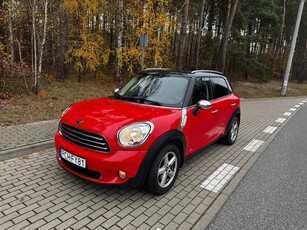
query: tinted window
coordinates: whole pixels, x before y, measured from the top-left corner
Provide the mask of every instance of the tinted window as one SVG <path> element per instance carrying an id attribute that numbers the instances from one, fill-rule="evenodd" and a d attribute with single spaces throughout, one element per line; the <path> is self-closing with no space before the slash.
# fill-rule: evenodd
<path id="1" fill-rule="evenodd" d="M 220 78 L 211 78 L 211 79 L 214 84 L 215 88 L 214 99 L 218 98 L 223 97 L 229 94 L 230 92 L 228 88 L 228 86 L 225 80 L 226 79 Z"/>
<path id="2" fill-rule="evenodd" d="M 210 82 L 209 78 L 197 78 L 195 81 L 195 83 L 192 97 L 192 101 L 191 103 L 192 105 L 197 103 L 198 101 L 203 100 L 210 100 L 212 99 L 212 95 L 211 80 Z"/>

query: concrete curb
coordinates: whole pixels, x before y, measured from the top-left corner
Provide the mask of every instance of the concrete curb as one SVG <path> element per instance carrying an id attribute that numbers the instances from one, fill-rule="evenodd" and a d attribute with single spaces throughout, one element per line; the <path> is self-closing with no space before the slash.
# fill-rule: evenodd
<path id="1" fill-rule="evenodd" d="M 26 155 L 41 151 L 55 147 L 54 146 L 54 142 L 52 138 L 51 140 L 45 141 L 38 143 L 28 145 L 20 147 L 9 149 L 2 151 L 0 151 L 0 161 L 1 161 Z"/>

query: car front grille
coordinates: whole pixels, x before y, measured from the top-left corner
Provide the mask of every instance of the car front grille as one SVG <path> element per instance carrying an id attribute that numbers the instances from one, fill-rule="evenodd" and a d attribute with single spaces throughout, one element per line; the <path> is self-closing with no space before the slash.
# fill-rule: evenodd
<path id="1" fill-rule="evenodd" d="M 103 136 L 90 132 L 80 129 L 74 127 L 66 124 L 62 123 L 60 127 L 61 134 L 64 138 L 73 143 L 82 147 L 96 151 L 103 152 L 110 152 L 110 148 L 106 140 Z"/>

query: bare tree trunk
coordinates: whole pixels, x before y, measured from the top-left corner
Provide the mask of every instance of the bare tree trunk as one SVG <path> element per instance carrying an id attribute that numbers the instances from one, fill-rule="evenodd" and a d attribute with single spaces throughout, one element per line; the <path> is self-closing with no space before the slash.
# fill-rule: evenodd
<path id="1" fill-rule="evenodd" d="M 36 26 L 36 14 L 35 16 L 36 10 L 36 0 L 33 1 L 32 12 L 32 17 L 33 23 L 32 21 L 33 33 L 33 39 L 34 67 L 34 91 L 37 95 L 38 94 L 40 90 L 40 82 L 42 70 L 42 65 L 43 51 L 46 39 L 47 28 L 48 14 L 48 0 L 44 0 L 44 10 L 43 29 L 43 33 L 39 43 L 37 43 L 38 33 L 37 35 Z"/>
<path id="2" fill-rule="evenodd" d="M 232 7 L 229 6 L 228 10 L 230 11 L 226 14 L 230 17 L 227 17 L 226 26 L 223 34 L 221 43 L 219 51 L 218 59 L 216 65 L 216 69 L 223 72 L 225 71 L 226 61 L 226 56 L 227 52 L 228 42 L 230 35 L 233 21 L 236 11 L 239 0 L 229 0 L 229 5 L 230 3 Z"/>
<path id="3" fill-rule="evenodd" d="M 33 53 L 34 59 L 32 56 L 33 61 L 31 61 L 35 64 L 33 66 L 34 82 L 34 89 L 35 93 L 37 88 L 38 87 L 37 66 L 37 46 L 36 29 L 36 19 L 35 15 L 36 9 L 36 0 L 33 1 L 32 10 L 32 25 L 33 43 Z"/>
<path id="4" fill-rule="evenodd" d="M 10 58 L 9 75 L 8 73 L 10 79 L 13 75 L 13 71 L 14 55 L 14 38 L 13 31 L 12 14 L 13 12 L 11 3 L 8 3 L 8 18 L 9 42 Z M 4 85 L 5 87 L 5 82 Z"/>
<path id="5" fill-rule="evenodd" d="M 56 37 L 54 32 L 51 32 L 51 44 L 52 42 L 51 46 L 52 60 L 52 67 L 53 69 L 56 63 L 56 51 L 57 51 L 56 47 L 55 43 L 56 45 Z"/>
<path id="6" fill-rule="evenodd" d="M 307 42 L 306 40 L 306 44 L 305 48 L 306 47 L 304 56 L 303 60 L 303 64 L 301 77 L 298 81 L 298 83 L 302 83 L 307 80 Z"/>
<path id="7" fill-rule="evenodd" d="M 118 2 L 119 10 L 118 9 L 119 15 L 119 21 L 117 41 L 117 60 L 116 73 L 116 77 L 117 85 L 120 86 L 122 85 L 122 79 L 121 75 L 122 67 L 122 48 L 123 30 L 123 25 L 124 21 L 123 14 L 123 0 L 119 0 Z"/>
<path id="8" fill-rule="evenodd" d="M 251 38 L 253 30 L 252 23 L 253 17 L 251 14 L 249 17 L 248 24 L 247 39 L 246 50 L 247 56 L 246 63 L 246 67 L 244 71 L 244 76 L 245 80 L 248 80 L 250 72 L 249 69 L 250 64 L 251 50 Z"/>
<path id="9" fill-rule="evenodd" d="M 9 38 L 9 43 L 10 57 L 11 55 L 10 59 L 11 65 L 14 61 L 14 43 L 13 26 L 12 20 L 13 14 L 12 16 L 13 12 L 12 6 L 11 4 L 13 3 L 8 3 L 8 22 Z"/>
<path id="10" fill-rule="evenodd" d="M 189 64 L 190 54 L 191 48 L 190 43 L 191 45 L 191 39 L 193 39 L 193 32 L 192 33 L 191 31 L 193 31 L 192 25 L 191 25 L 189 29 L 190 31 L 191 33 L 189 33 L 189 34 L 186 38 L 185 44 L 184 57 L 183 62 L 185 67 L 188 68 L 189 68 Z"/>
<path id="11" fill-rule="evenodd" d="M 3 42 L 3 37 L 2 37 L 5 33 L 5 29 L 3 23 L 0 23 L 0 34 L 1 34 L 0 38 L 0 42 Z M 0 0 L 0 14 L 4 15 L 3 14 L 4 7 L 3 4 L 3 0 Z"/>
<path id="12" fill-rule="evenodd" d="M 19 58 L 19 62 L 22 63 L 22 56 L 21 47 L 21 43 L 18 39 L 17 41 L 18 47 Z"/>
<path id="13" fill-rule="evenodd" d="M 160 25 L 157 29 L 157 41 L 160 41 L 160 38 L 161 34 L 160 36 L 161 32 L 161 28 Z M 157 58 L 155 57 L 155 67 L 158 67 L 159 64 Z M 158 55 L 154 55 L 156 56 Z"/>
<path id="14" fill-rule="evenodd" d="M 216 12 L 216 7 L 217 9 L 216 3 L 215 1 L 211 1 L 207 4 L 209 4 L 209 7 L 210 11 L 209 9 L 208 22 L 208 32 L 212 33 L 213 31 L 213 24 Z"/>
<path id="15" fill-rule="evenodd" d="M 189 9 L 189 0 L 185 0 L 184 11 L 181 27 L 181 31 L 180 35 L 178 51 L 177 58 L 177 70 L 182 71 L 183 67 L 183 64 L 185 47 L 187 32 L 188 17 Z"/>
<path id="16" fill-rule="evenodd" d="M 171 38 L 171 45 L 170 49 L 173 56 L 174 58 L 176 55 L 176 47 L 177 35 L 176 22 L 175 17 L 175 13 L 172 9 L 171 13 L 172 17 L 171 15 L 171 21 L 169 29 L 169 33 L 170 33 L 172 37 Z"/>
<path id="17" fill-rule="evenodd" d="M 297 83 L 302 83 L 306 80 L 307 76 L 305 75 L 306 71 L 307 57 L 307 33 L 300 33 L 298 38 L 296 52 L 295 50 L 295 55 L 293 59 L 293 64 L 291 76 L 291 80 L 297 80 Z M 301 28 L 304 29 L 304 28 L 305 27 Z"/>
<path id="18" fill-rule="evenodd" d="M 9 43 L 11 59 L 10 60 L 11 64 L 13 64 L 14 60 L 14 37 L 13 33 L 12 16 L 12 6 L 9 5 L 8 7 L 9 7 L 8 23 L 9 25 Z"/>
<path id="19" fill-rule="evenodd" d="M 281 72 L 281 68 L 280 68 L 282 61 L 282 49 L 281 49 L 283 45 L 283 41 L 285 25 L 287 5 L 287 0 L 284 0 L 283 7 L 283 14 L 282 21 L 281 30 L 278 43 L 277 42 L 277 47 L 274 53 L 273 62 L 273 69 L 274 69 L 276 64 L 276 60 L 275 60 L 278 54 L 279 54 L 279 58 L 277 63 L 277 67 L 276 67 L 279 72 Z"/>
<path id="20" fill-rule="evenodd" d="M 59 52 L 57 60 L 57 80 L 60 81 L 64 81 L 67 77 L 67 67 L 65 63 L 65 55 L 67 48 L 68 29 L 69 30 L 68 24 L 68 20 L 66 11 L 62 5 L 63 5 L 63 0 L 62 1 L 62 3 L 60 7 L 59 20 L 60 25 L 59 40 Z"/>
<path id="21" fill-rule="evenodd" d="M 202 3 L 201 7 L 199 23 L 197 35 L 197 40 L 196 45 L 197 43 L 196 49 L 196 53 L 195 68 L 198 69 L 199 67 L 199 63 L 200 47 L 201 37 L 203 33 L 204 27 L 205 10 L 206 4 L 206 0 L 203 0 Z"/>
<path id="22" fill-rule="evenodd" d="M 1 91 L 4 92 L 6 84 L 6 80 L 4 74 L 4 69 L 2 68 L 4 64 L 4 61 L 1 54 L 0 57 L 0 83 Z M 0 23 L 0 35 L 1 33 L 0 39 L 0 43 L 3 43 L 4 41 L 3 36 L 5 33 L 5 29 L 3 23 Z M 3 14 L 4 7 L 3 4 L 3 0 L 0 0 L 0 14 Z"/>
<path id="23" fill-rule="evenodd" d="M 40 44 L 39 51 L 39 57 L 38 74 L 38 82 L 36 90 L 37 95 L 38 94 L 40 85 L 40 81 L 42 70 L 42 64 L 43 52 L 46 39 L 47 28 L 48 14 L 48 0 L 44 0 L 44 19 L 43 32 L 43 36 L 42 40 Z"/>

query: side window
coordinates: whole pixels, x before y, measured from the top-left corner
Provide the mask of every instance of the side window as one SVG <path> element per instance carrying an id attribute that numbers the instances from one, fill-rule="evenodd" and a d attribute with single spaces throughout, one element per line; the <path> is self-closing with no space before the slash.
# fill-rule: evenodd
<path id="1" fill-rule="evenodd" d="M 212 91 L 211 82 L 209 78 L 198 78 L 195 80 L 194 91 L 193 89 L 192 99 L 190 104 L 193 105 L 197 103 L 198 101 L 203 100 L 211 100 L 212 98 Z"/>
<path id="2" fill-rule="evenodd" d="M 228 88 L 228 86 L 225 80 L 225 79 L 217 77 L 213 77 L 215 78 L 211 78 L 212 81 L 214 85 L 215 91 L 214 95 L 214 99 L 226 96 L 226 95 L 230 94 L 230 92 Z"/>

